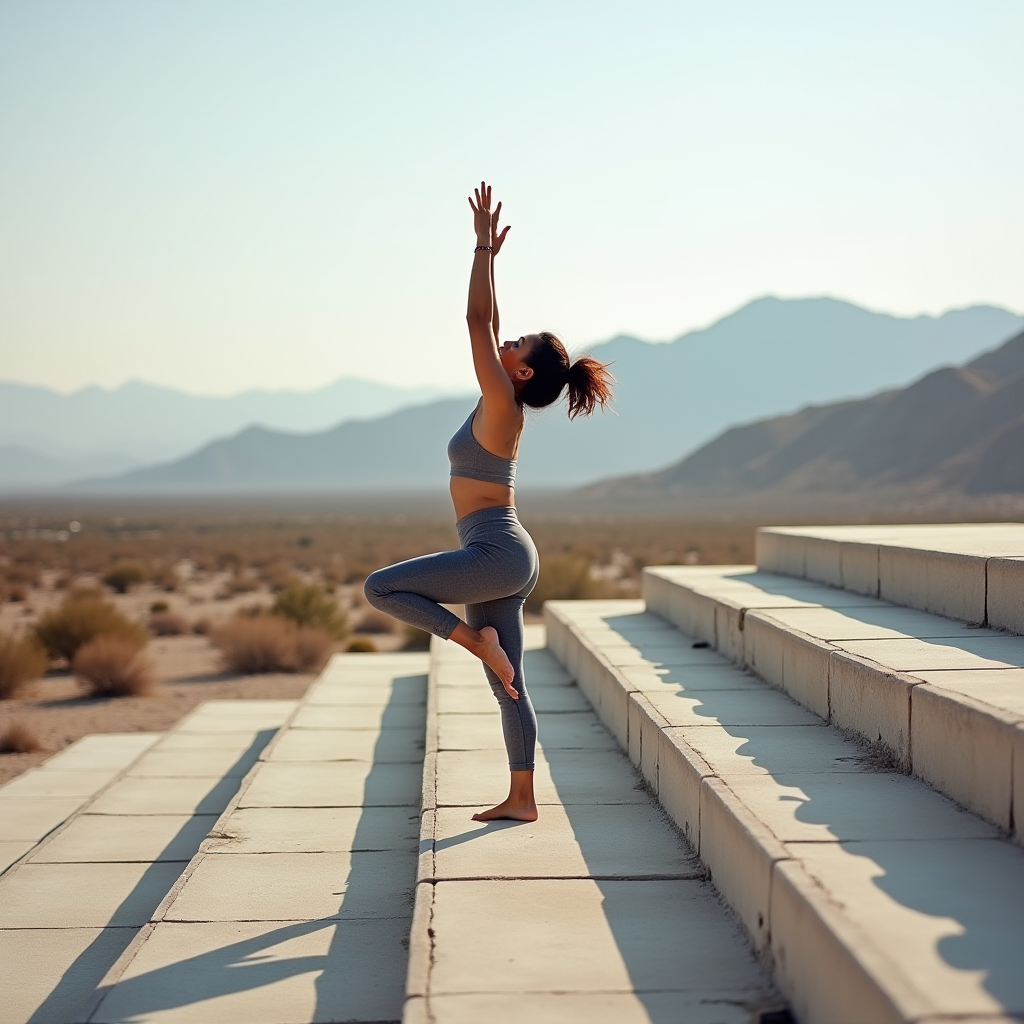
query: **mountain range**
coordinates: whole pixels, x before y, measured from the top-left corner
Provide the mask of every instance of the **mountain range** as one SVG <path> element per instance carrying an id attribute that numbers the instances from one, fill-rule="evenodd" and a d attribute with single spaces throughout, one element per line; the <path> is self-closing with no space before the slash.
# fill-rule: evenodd
<path id="1" fill-rule="evenodd" d="M 356 378 L 343 378 L 311 392 L 253 389 L 228 397 L 202 396 L 134 380 L 110 390 L 92 386 L 65 396 L 46 388 L 0 381 L 0 484 L 51 484 L 86 476 L 115 473 L 133 467 L 181 457 L 214 438 L 231 435 L 253 424 L 291 431 L 318 431 L 332 426 L 344 419 L 379 417 L 397 409 L 462 391 L 435 387 L 403 388 Z"/>
<path id="2" fill-rule="evenodd" d="M 654 344 L 623 335 L 589 350 L 611 365 L 618 381 L 614 412 L 569 424 L 562 406 L 531 413 L 520 451 L 520 484 L 527 487 L 567 487 L 606 477 L 659 469 L 736 423 L 784 413 L 809 402 L 825 402 L 903 385 L 931 368 L 971 358 L 1024 327 L 1024 319 L 1005 310 L 980 305 L 934 317 L 903 318 L 873 312 L 829 298 L 790 300 L 767 298 L 754 301 L 706 329 L 690 332 L 669 343 Z M 261 491 L 406 489 L 442 485 L 446 474 L 445 441 L 473 405 L 471 398 L 425 402 L 358 422 L 346 413 L 332 429 L 301 434 L 257 425 L 206 444 L 182 458 L 88 483 L 89 490 Z"/>
<path id="3" fill-rule="evenodd" d="M 1024 336 L 1022 332 L 998 348 L 959 367 L 946 367 L 927 374 L 910 386 L 862 399 L 805 408 L 792 415 L 771 418 L 732 428 L 680 461 L 656 473 L 627 476 L 593 485 L 583 492 L 587 499 L 642 507 L 670 500 L 720 504 L 739 499 L 747 508 L 771 500 L 857 494 L 858 502 L 875 493 L 907 498 L 949 493 L 970 496 L 1024 494 Z"/>

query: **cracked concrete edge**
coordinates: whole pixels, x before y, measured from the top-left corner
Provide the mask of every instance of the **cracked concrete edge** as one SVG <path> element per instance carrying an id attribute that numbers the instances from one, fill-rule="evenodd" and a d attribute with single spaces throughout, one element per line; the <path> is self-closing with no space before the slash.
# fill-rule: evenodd
<path id="1" fill-rule="evenodd" d="M 425 754 L 423 764 L 420 833 L 417 868 L 417 880 L 412 921 L 409 938 L 409 954 L 406 981 L 406 999 L 403 1012 L 403 1024 L 426 1024 L 431 1019 L 427 1005 L 434 950 L 434 937 L 432 925 L 434 895 L 436 802 L 439 719 L 437 684 L 441 668 L 433 654 L 446 642 L 435 637 L 431 642 L 431 661 L 428 672 L 425 735 Z"/>
<path id="2" fill-rule="evenodd" d="M 88 797 L 60 823 L 44 836 L 20 857 L 0 872 L 0 878 L 9 878 L 29 859 L 53 841 L 92 806 L 110 787 L 123 780 L 139 761 L 159 742 L 173 730 L 165 732 L 155 732 L 150 734 L 153 738 L 152 742 L 120 769 L 114 777 Z M 43 768 L 45 762 L 32 770 Z M 72 743 L 66 750 L 74 746 Z"/>

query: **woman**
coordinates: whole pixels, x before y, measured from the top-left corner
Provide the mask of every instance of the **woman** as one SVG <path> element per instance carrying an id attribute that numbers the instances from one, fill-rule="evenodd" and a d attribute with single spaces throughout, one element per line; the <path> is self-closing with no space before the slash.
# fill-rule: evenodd
<path id="1" fill-rule="evenodd" d="M 498 344 L 499 317 L 494 292 L 493 262 L 510 229 L 497 230 L 501 204 L 491 211 L 491 189 L 484 182 L 469 201 L 473 211 L 477 241 L 471 275 L 467 316 L 474 366 L 483 397 L 449 443 L 450 485 L 461 549 L 416 558 L 373 572 L 364 584 L 369 604 L 397 618 L 461 645 L 481 660 L 500 709 L 511 777 L 509 796 L 499 804 L 472 817 L 479 822 L 502 818 L 529 821 L 538 819 L 533 783 L 536 718 L 523 677 L 523 603 L 537 582 L 539 562 L 533 541 L 518 521 L 514 505 L 514 486 L 518 446 L 524 423 L 524 406 L 538 408 L 553 404 L 567 387 L 569 417 L 590 413 L 610 400 L 612 379 L 605 366 L 586 356 L 571 364 L 560 339 L 545 331 Z M 465 622 L 441 604 L 465 604 Z"/>

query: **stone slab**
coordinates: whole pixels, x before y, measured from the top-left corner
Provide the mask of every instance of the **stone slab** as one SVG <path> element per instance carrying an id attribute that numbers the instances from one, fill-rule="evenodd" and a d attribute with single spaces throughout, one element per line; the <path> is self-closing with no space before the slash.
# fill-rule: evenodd
<path id="1" fill-rule="evenodd" d="M 134 815 L 169 814 L 173 815 L 220 814 L 238 790 L 238 779 L 194 778 L 125 778 L 113 784 L 90 805 L 90 812 L 95 814 Z"/>
<path id="2" fill-rule="evenodd" d="M 698 726 L 667 730 L 698 753 L 717 774 L 735 775 L 753 773 L 857 772 L 861 770 L 862 751 L 853 743 L 842 738 L 835 730 L 823 725 L 813 726 L 747 726 L 730 728 Z"/>
<path id="3" fill-rule="evenodd" d="M 337 852 L 355 850 L 414 849 L 419 835 L 419 815 L 414 808 L 406 807 L 285 808 L 244 808 L 235 810 L 221 828 L 223 838 L 211 840 L 208 848 L 215 853 Z"/>
<path id="4" fill-rule="evenodd" d="M 720 665 L 703 665 L 648 668 L 625 667 L 619 670 L 619 674 L 627 683 L 630 689 L 640 692 L 688 693 L 727 690 L 763 690 L 763 683 L 751 675 L 739 670 L 723 658 Z"/>
<path id="5" fill-rule="evenodd" d="M 886 972 L 899 975 L 900 988 L 893 997 L 905 1019 L 916 1019 L 926 1014 L 1024 1014 L 1024 936 L 1019 925 L 1024 915 L 1024 891 L 1018 882 L 1024 872 L 1024 850 L 1000 840 L 931 840 L 927 847 L 927 871 L 923 871 L 920 844 L 903 842 L 818 843 L 790 845 L 807 872 L 837 902 L 862 934 L 870 934 L 879 953 L 899 970 Z"/>
<path id="6" fill-rule="evenodd" d="M 152 748 L 154 753 L 161 753 L 173 751 L 201 751 L 228 750 L 242 753 L 254 745 L 262 747 L 272 738 L 276 730 L 270 729 L 241 729 L 232 731 L 185 732 L 173 731 Z"/>
<path id="7" fill-rule="evenodd" d="M 415 851 L 382 851 L 314 853 L 211 854 L 200 861 L 165 916 L 168 921 L 270 921 L 408 917 L 411 911 L 411 894 L 415 881 Z"/>
<path id="8" fill-rule="evenodd" d="M 420 705 L 324 706 L 326 705 L 306 705 L 300 707 L 289 729 L 364 729 L 376 731 L 386 724 L 388 728 L 423 728 L 425 720 L 425 707 Z"/>
<path id="9" fill-rule="evenodd" d="M 493 993 L 600 991 L 606 992 L 714 990 L 749 995 L 764 991 L 760 974 L 734 922 L 726 915 L 705 883 L 697 881 L 596 881 L 590 880 L 524 880 L 441 882 L 435 888 L 434 913 L 435 954 L 430 991 L 436 995 L 478 992 L 483 978 Z"/>
<path id="10" fill-rule="evenodd" d="M 421 791 L 420 773 L 415 766 L 351 761 L 309 764 L 265 762 L 240 800 L 240 807 L 298 807 L 419 806 Z"/>
<path id="11" fill-rule="evenodd" d="M 85 928 L 113 926 L 141 926 L 164 897 L 181 871 L 181 864 L 91 863 L 34 864 L 25 863 L 15 872 L 0 878 L 0 929 L 23 928 Z"/>
<path id="12" fill-rule="evenodd" d="M 821 842 L 891 840 L 931 841 L 936 839 L 997 838 L 997 831 L 968 812 L 959 809 L 943 796 L 902 774 L 866 772 L 846 773 L 732 775 L 727 786 L 781 842 Z"/>
<path id="13" fill-rule="evenodd" d="M 889 640 L 842 641 L 835 644 L 838 648 L 879 663 L 894 671 L 917 672 L 925 670 L 986 669 L 1024 667 L 1024 638 L 1000 635 L 988 637 L 926 640 L 913 638 Z"/>
<path id="14" fill-rule="evenodd" d="M 329 684 L 318 684 L 308 695 L 305 702 L 307 706 L 323 705 L 336 706 L 361 706 L 374 707 L 425 704 L 426 684 L 420 677 L 414 677 L 406 685 L 393 688 L 377 685 Z"/>
<path id="15" fill-rule="evenodd" d="M 645 696 L 671 726 L 699 726 L 703 725 L 740 726 L 788 726 L 819 725 L 820 719 L 784 695 L 762 685 L 758 690 L 715 690 L 692 693 L 686 692 L 673 695 L 649 691 Z"/>
<path id="16" fill-rule="evenodd" d="M 948 670 L 944 671 L 926 670 L 916 672 L 915 676 L 936 688 L 958 693 L 997 708 L 1024 721 L 1024 669 L 980 669 L 976 670 Z"/>
<path id="17" fill-rule="evenodd" d="M 656 806 L 649 802 L 644 804 L 546 806 L 538 823 L 467 822 L 464 809 L 439 808 L 434 832 L 435 879 L 465 878 L 602 877 L 642 878 L 649 876 L 699 875 L 701 870 L 690 851 L 686 849 Z"/>
<path id="18" fill-rule="evenodd" d="M 648 800 L 638 775 L 624 756 L 609 757 L 607 751 L 575 750 L 553 750 L 549 752 L 538 751 L 535 785 L 538 803 L 574 803 L 593 804 L 642 803 Z M 508 765 L 504 750 L 492 749 L 475 751 L 439 751 L 437 763 L 437 803 L 442 806 L 486 807 L 493 804 L 508 792 Z"/>
<path id="19" fill-rule="evenodd" d="M 66 771 L 101 771 L 107 769 L 122 769 L 162 739 L 165 734 L 157 732 L 140 732 L 136 733 L 100 733 L 90 734 L 81 738 L 46 760 L 41 767 Z"/>
<path id="20" fill-rule="evenodd" d="M 85 814 L 79 816 L 32 857 L 32 863 L 93 862 L 188 862 L 217 820 L 217 815 L 136 815 L 116 816 Z"/>
<path id="21" fill-rule="evenodd" d="M 35 846 L 34 842 L 27 841 L 0 841 L 0 874 L 4 871 Z"/>
<path id="22" fill-rule="evenodd" d="M 281 736 L 266 757 L 270 762 L 306 762 L 348 760 L 359 760 L 377 763 L 397 763 L 420 764 L 423 758 L 424 744 L 424 728 L 422 722 L 419 728 L 390 728 L 377 732 L 366 730 L 306 730 L 290 729 Z"/>
<path id="23" fill-rule="evenodd" d="M 251 746 L 242 751 L 228 749 L 170 750 L 160 749 L 146 753 L 127 772 L 127 778 L 242 778 L 257 760 L 259 750 Z"/>
<path id="24" fill-rule="evenodd" d="M 416 1018 L 404 1017 L 405 1024 L 426 1024 L 427 1020 L 451 1024 L 523 1024 L 565 1024 L 579 1022 L 589 1024 L 678 1024 L 749 1024 L 761 1001 L 749 992 L 699 990 L 691 992 L 580 993 L 521 993 L 514 995 L 467 994 L 431 996 L 427 1002 L 429 1017 Z"/>
<path id="25" fill-rule="evenodd" d="M 0 1017 L 6 1024 L 68 1024 L 86 1002 L 111 966 L 137 933 L 138 928 L 114 928 L 108 929 L 63 927 L 51 929 L 0 930 L 0 960 L 5 978 L 3 1001 Z M 17 984 L 6 983 L 12 978 L 18 978 Z"/>
<path id="26" fill-rule="evenodd" d="M 94 771 L 65 771 L 38 767 L 24 773 L 5 785 L 3 792 L 5 798 L 38 799 L 79 797 L 84 800 L 90 797 L 116 778 L 122 768 Z"/>
<path id="27" fill-rule="evenodd" d="M 214 699 L 205 701 L 186 717 L 185 721 L 201 718 L 223 718 L 235 721 L 249 717 L 264 718 L 273 714 L 281 722 L 296 708 L 297 700 L 256 699 L 235 699 Z"/>
<path id="28" fill-rule="evenodd" d="M 16 798 L 0 795 L 0 840 L 10 842 L 37 842 L 63 822 L 82 805 L 82 798 L 48 798 L 44 800 L 27 797 Z"/>
<path id="29" fill-rule="evenodd" d="M 195 1024 L 199 1021 L 221 1024 L 307 1024 L 311 1021 L 398 1021 L 403 1008 L 408 918 L 384 920 L 317 921 L 282 924 L 251 922 L 199 924 L 160 923 L 91 1019 L 98 1024 L 121 1024 L 128 1020 L 143 1020 L 159 1024 Z"/>
<path id="30" fill-rule="evenodd" d="M 831 641 L 874 639 L 935 638 L 998 636 L 994 631 L 980 629 L 976 626 L 909 608 L 891 606 L 879 602 L 877 606 L 866 606 L 842 609 L 819 608 L 775 609 L 769 613 L 771 618 L 789 627 L 820 639 Z"/>
<path id="31" fill-rule="evenodd" d="M 1011 631 L 1018 634 L 1024 634 L 1024 556 L 1016 557 L 990 557 L 987 564 L 987 621 L 990 626 Z"/>
<path id="32" fill-rule="evenodd" d="M 592 710 L 546 716 L 537 730 L 545 750 L 566 749 L 615 750 L 618 746 Z M 472 714 L 440 715 L 438 721 L 438 742 L 440 750 L 472 750 L 492 748 L 505 749 L 499 712 L 496 707 L 489 714 L 477 715 Z"/>

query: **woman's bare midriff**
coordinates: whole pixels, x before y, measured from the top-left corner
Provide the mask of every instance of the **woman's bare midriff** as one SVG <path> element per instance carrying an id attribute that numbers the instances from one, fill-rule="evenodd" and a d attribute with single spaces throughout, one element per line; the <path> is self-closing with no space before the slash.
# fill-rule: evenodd
<path id="1" fill-rule="evenodd" d="M 506 485 L 490 483 L 469 478 L 453 476 L 450 480 L 450 491 L 457 520 L 482 509 L 514 506 L 514 488 Z"/>

